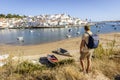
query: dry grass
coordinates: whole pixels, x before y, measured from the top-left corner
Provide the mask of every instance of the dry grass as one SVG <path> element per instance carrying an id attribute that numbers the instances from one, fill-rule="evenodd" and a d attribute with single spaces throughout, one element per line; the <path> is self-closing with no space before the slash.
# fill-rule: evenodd
<path id="1" fill-rule="evenodd" d="M 120 52 L 119 47 L 116 47 L 116 41 L 114 40 L 110 41 L 112 42 L 107 42 L 106 47 L 103 47 L 101 43 L 100 45 L 95 51 L 95 57 L 96 57 L 93 61 L 93 68 L 97 70 L 100 70 L 101 72 L 112 80 L 114 80 L 114 79 L 116 75 L 120 75 L 120 57 L 114 57 L 113 55 L 117 55 L 116 54 L 119 56 L 120 54 Z M 112 59 L 111 56 L 113 56 Z"/>
<path id="2" fill-rule="evenodd" d="M 117 75 L 115 74 L 119 74 L 120 70 L 119 66 L 120 64 L 115 62 L 114 60 L 110 60 L 107 58 L 103 60 L 104 59 L 102 59 L 97 58 L 93 59 L 93 67 L 92 72 L 88 75 L 84 75 L 81 71 L 80 73 L 80 69 L 79 65 L 74 62 L 75 61 L 71 59 L 60 61 L 56 66 L 52 67 L 47 67 L 36 64 L 31 63 L 27 61 L 21 63 L 16 65 L 11 64 L 7 65 L 6 65 L 0 69 L 2 70 L 0 73 L 1 74 L 0 77 L 1 80 L 102 80 L 103 77 L 103 79 L 104 80 L 110 80 L 105 77 L 105 76 L 109 77 L 112 80 L 113 78 L 113 76 Z M 102 77 L 101 79 L 98 78 Z"/>

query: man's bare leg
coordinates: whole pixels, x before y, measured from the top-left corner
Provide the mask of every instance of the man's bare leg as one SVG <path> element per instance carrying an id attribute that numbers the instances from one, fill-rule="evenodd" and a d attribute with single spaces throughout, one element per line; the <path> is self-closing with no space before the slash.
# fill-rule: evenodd
<path id="1" fill-rule="evenodd" d="M 87 57 L 87 67 L 86 72 L 88 73 L 90 69 L 91 65 L 91 61 L 90 57 Z"/>
<path id="2" fill-rule="evenodd" d="M 80 59 L 80 63 L 82 68 L 82 71 L 85 71 L 85 68 L 84 63 L 82 59 Z"/>

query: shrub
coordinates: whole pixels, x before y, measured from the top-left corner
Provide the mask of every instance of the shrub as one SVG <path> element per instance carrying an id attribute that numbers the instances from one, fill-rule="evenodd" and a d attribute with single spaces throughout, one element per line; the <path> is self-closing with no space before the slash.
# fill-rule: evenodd
<path id="1" fill-rule="evenodd" d="M 101 58 L 104 54 L 105 56 L 105 50 L 102 45 L 101 43 L 98 47 L 98 48 L 95 49 L 95 53 L 94 51 L 96 57 Z"/>

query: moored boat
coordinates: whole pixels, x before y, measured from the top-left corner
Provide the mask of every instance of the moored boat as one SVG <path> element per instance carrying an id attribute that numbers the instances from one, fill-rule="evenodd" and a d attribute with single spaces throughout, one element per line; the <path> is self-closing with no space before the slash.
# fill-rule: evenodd
<path id="1" fill-rule="evenodd" d="M 17 37 L 17 40 L 24 42 L 24 38 L 22 37 Z"/>

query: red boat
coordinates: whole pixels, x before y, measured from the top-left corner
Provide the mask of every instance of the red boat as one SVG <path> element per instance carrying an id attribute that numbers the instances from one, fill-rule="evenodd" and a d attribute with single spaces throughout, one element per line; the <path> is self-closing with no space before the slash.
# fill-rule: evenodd
<path id="1" fill-rule="evenodd" d="M 53 55 L 48 54 L 47 57 L 47 58 L 50 63 L 54 63 L 53 64 L 58 62 L 58 59 Z"/>

